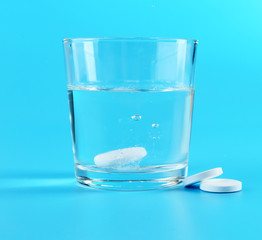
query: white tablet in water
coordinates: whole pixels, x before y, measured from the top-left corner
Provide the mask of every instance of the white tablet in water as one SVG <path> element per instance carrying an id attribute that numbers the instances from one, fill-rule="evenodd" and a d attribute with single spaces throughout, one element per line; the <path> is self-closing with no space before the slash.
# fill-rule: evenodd
<path id="1" fill-rule="evenodd" d="M 147 155 L 147 152 L 145 148 L 141 147 L 132 147 L 128 148 L 120 149 L 103 153 L 96 156 L 95 156 L 94 160 L 95 164 L 99 167 L 110 167 L 117 168 L 122 167 L 126 165 L 134 163 L 141 160 L 143 158 Z"/>

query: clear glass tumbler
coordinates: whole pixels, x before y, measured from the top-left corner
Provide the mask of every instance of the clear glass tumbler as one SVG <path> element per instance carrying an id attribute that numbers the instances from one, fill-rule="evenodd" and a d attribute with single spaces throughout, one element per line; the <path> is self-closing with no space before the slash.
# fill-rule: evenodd
<path id="1" fill-rule="evenodd" d="M 79 183 L 95 188 L 125 190 L 154 189 L 173 186 L 180 182 L 187 175 L 194 90 L 194 72 L 197 41 L 184 39 L 150 38 L 75 38 L 64 40 L 64 44 L 68 82 L 68 92 L 76 176 Z"/>

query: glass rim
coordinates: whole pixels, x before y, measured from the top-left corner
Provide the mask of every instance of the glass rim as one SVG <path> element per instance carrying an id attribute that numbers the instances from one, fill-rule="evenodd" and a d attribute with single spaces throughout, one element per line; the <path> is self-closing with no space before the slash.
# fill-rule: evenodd
<path id="1" fill-rule="evenodd" d="M 199 41 L 200 40 L 192 39 L 175 38 L 171 38 L 153 37 L 89 37 L 87 38 L 67 38 L 63 39 L 63 42 L 66 43 L 71 41 L 78 42 L 92 41 L 103 40 L 116 40 L 116 41 L 120 40 L 125 41 L 133 40 L 150 41 L 157 41 L 162 42 L 160 41 L 166 42 L 164 41 L 171 42 L 176 42 L 183 41 L 187 42 L 198 43 Z"/>

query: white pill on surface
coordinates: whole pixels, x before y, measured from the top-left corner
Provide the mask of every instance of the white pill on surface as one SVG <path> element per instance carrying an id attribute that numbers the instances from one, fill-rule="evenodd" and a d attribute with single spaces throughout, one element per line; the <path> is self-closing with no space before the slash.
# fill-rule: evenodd
<path id="1" fill-rule="evenodd" d="M 146 149 L 142 147 L 132 147 L 130 148 L 119 149 L 117 150 L 111 151 L 97 155 L 94 159 L 95 164 L 100 167 L 107 167 L 120 168 L 128 164 L 130 164 L 138 161 L 145 157 L 147 153 Z"/>
<path id="2" fill-rule="evenodd" d="M 200 183 L 200 189 L 204 191 L 212 192 L 223 193 L 233 192 L 240 191 L 242 188 L 242 182 L 236 180 L 230 179 L 223 179 L 217 178 L 219 179 L 209 179 L 204 181 Z"/>
<path id="3" fill-rule="evenodd" d="M 198 183 L 207 179 L 216 177 L 221 175 L 223 172 L 221 167 L 219 167 L 217 168 L 212 169 L 193 175 L 188 177 L 183 180 L 183 184 L 186 186 L 192 185 L 193 184 Z"/>

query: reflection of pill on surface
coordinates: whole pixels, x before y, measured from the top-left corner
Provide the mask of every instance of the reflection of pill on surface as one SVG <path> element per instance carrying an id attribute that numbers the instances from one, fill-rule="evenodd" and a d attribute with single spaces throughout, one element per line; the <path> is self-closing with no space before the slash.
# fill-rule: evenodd
<path id="1" fill-rule="evenodd" d="M 130 163 L 133 163 L 140 160 L 147 155 L 147 152 L 145 148 L 141 147 L 133 147 L 129 148 L 120 149 L 112 151 L 111 151 L 97 155 L 94 159 L 95 164 L 100 167 L 121 167 Z"/>

